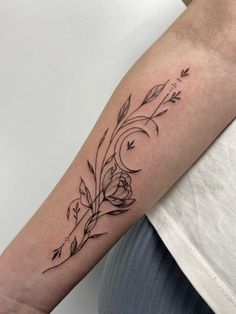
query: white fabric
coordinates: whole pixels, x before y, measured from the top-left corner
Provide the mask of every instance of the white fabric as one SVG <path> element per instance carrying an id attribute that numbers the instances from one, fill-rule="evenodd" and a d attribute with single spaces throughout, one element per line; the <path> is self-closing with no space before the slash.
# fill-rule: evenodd
<path id="1" fill-rule="evenodd" d="M 216 314 L 232 314 L 236 312 L 236 198 L 236 121 L 233 121 L 216 140 L 205 153 L 156 205 L 147 213 L 149 219 L 158 232 L 171 253 L 192 284 L 213 310 Z"/>

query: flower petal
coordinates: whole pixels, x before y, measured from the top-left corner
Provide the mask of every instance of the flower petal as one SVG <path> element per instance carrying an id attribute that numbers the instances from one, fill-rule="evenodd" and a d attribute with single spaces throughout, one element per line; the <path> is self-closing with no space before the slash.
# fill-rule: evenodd
<path id="1" fill-rule="evenodd" d="M 117 174 L 113 175 L 112 181 L 110 183 L 107 187 L 106 191 L 105 192 L 106 195 L 110 195 L 114 194 L 118 187 L 120 180 L 121 173 L 115 173 Z"/>
<path id="2" fill-rule="evenodd" d="M 122 204 L 117 207 L 124 208 L 125 208 L 133 204 L 136 200 L 137 199 L 128 199 L 124 200 Z"/>
<path id="3" fill-rule="evenodd" d="M 116 191 L 112 196 L 116 198 L 124 199 L 128 197 L 129 193 L 130 192 L 126 190 L 122 187 L 118 187 L 118 189 Z"/>
<path id="4" fill-rule="evenodd" d="M 113 205 L 119 207 L 121 205 L 123 205 L 124 201 L 121 199 L 109 196 L 108 195 L 107 200 Z"/>
<path id="5" fill-rule="evenodd" d="M 83 205 L 87 207 L 91 206 L 90 205 L 88 202 L 88 201 L 85 195 L 83 194 L 81 194 L 80 200 L 82 205 Z"/>

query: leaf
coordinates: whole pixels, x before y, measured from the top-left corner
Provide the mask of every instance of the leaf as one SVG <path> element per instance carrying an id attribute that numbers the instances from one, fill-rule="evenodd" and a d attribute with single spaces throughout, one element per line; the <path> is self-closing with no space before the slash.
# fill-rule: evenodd
<path id="1" fill-rule="evenodd" d="M 88 159 L 87 161 L 88 167 L 90 171 L 94 176 L 95 173 L 94 168 L 93 167 L 89 161 Z"/>
<path id="2" fill-rule="evenodd" d="M 128 211 L 130 209 L 126 209 L 122 210 L 114 210 L 106 213 L 106 214 L 114 216 L 122 214 Z"/>
<path id="3" fill-rule="evenodd" d="M 127 150 L 129 150 L 135 147 L 134 145 L 133 145 L 135 140 L 130 141 L 132 142 L 128 141 L 127 146 Z"/>
<path id="4" fill-rule="evenodd" d="M 67 218 L 69 221 L 70 213 L 70 205 L 67 209 Z"/>
<path id="5" fill-rule="evenodd" d="M 69 205 L 67 209 L 66 215 L 68 220 L 69 220 L 71 212 L 71 211 L 73 204 L 77 203 L 76 204 L 75 208 L 76 206 L 76 210 L 77 209 L 79 205 L 80 199 L 81 198 L 77 198 L 73 200 Z"/>
<path id="6" fill-rule="evenodd" d="M 61 248 L 58 248 L 52 251 L 54 253 L 52 257 L 52 261 L 53 260 L 57 257 L 59 257 L 60 259 L 61 253 Z"/>
<path id="7" fill-rule="evenodd" d="M 104 166 L 111 162 L 114 157 L 116 153 L 115 153 L 111 155 L 107 160 L 104 165 Z"/>
<path id="8" fill-rule="evenodd" d="M 99 149 L 103 143 L 106 137 L 107 133 L 109 129 L 108 127 L 107 129 L 104 133 L 99 143 L 98 148 Z"/>
<path id="9" fill-rule="evenodd" d="M 88 220 L 85 225 L 84 230 L 85 234 L 91 231 L 95 226 L 97 222 L 98 217 L 98 213 L 94 214 L 88 219 Z"/>
<path id="10" fill-rule="evenodd" d="M 103 178 L 102 184 L 102 188 L 104 192 L 106 190 L 108 185 L 110 184 L 113 177 L 113 171 L 114 171 L 113 167 L 112 167 L 108 169 Z"/>
<path id="11" fill-rule="evenodd" d="M 182 70 L 181 73 L 181 77 L 184 77 L 189 75 L 189 73 L 188 73 L 190 68 L 185 69 L 187 70 Z"/>
<path id="12" fill-rule="evenodd" d="M 81 194 L 85 195 L 86 193 L 86 186 L 82 178 L 81 179 L 79 190 Z"/>
<path id="13" fill-rule="evenodd" d="M 170 102 L 175 103 L 176 101 L 182 99 L 178 96 L 181 94 L 181 91 L 176 92 L 178 93 L 174 92 L 171 97 L 167 102 Z"/>
<path id="14" fill-rule="evenodd" d="M 77 242 L 76 235 L 74 239 L 71 243 L 70 250 L 71 255 L 74 255 L 76 251 L 78 243 Z"/>
<path id="15" fill-rule="evenodd" d="M 86 186 L 86 198 L 90 207 L 92 207 L 92 198 L 90 192 Z"/>
<path id="16" fill-rule="evenodd" d="M 79 203 L 77 202 L 75 207 L 73 209 L 74 212 L 77 213 L 79 212 L 80 208 L 79 207 Z"/>
<path id="17" fill-rule="evenodd" d="M 122 204 L 115 205 L 118 207 L 121 208 L 126 208 L 131 205 L 137 200 L 135 199 L 130 198 L 130 199 L 123 200 Z"/>
<path id="18" fill-rule="evenodd" d="M 117 124 L 118 124 L 124 119 L 127 114 L 129 110 L 131 97 L 131 93 L 130 95 L 126 101 L 121 108 L 118 115 L 117 120 Z"/>
<path id="19" fill-rule="evenodd" d="M 176 96 L 180 95 L 181 91 L 178 91 L 176 95 Z"/>
<path id="20" fill-rule="evenodd" d="M 158 97 L 160 93 L 161 93 L 164 88 L 166 84 L 160 84 L 155 86 L 150 90 L 149 91 L 145 97 L 141 105 L 141 106 L 152 101 L 153 100 L 157 97 Z"/>
<path id="21" fill-rule="evenodd" d="M 182 99 L 178 96 L 181 94 L 181 91 L 179 91 L 176 93 L 174 98 L 178 100 Z"/>
<path id="22" fill-rule="evenodd" d="M 107 232 L 103 233 L 101 233 L 92 235 L 88 238 L 97 238 L 105 234 L 107 234 Z"/>
<path id="23" fill-rule="evenodd" d="M 166 109 L 162 111 L 153 116 L 153 118 L 159 117 L 160 116 L 164 114 L 169 110 L 167 109 Z"/>
<path id="24" fill-rule="evenodd" d="M 59 250 L 56 250 L 54 254 L 53 255 L 52 260 L 53 260 L 58 256 L 59 252 Z"/>
<path id="25" fill-rule="evenodd" d="M 85 184 L 82 178 L 81 177 L 81 181 L 80 185 L 79 190 L 81 194 L 81 203 L 84 205 L 92 208 L 92 198 L 89 190 Z"/>

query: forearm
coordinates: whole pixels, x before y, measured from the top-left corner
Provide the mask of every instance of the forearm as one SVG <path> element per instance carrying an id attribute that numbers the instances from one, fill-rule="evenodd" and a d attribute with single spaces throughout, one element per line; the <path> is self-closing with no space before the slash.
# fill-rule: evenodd
<path id="1" fill-rule="evenodd" d="M 153 45 L 125 76 L 113 94 L 96 125 L 70 167 L 51 194 L 32 218 L 1 256 L 0 265 L 0 294 L 48 312 L 60 301 L 73 286 L 81 280 L 109 249 L 148 208 L 163 195 L 203 152 L 230 121 L 235 117 L 236 107 L 234 103 L 235 93 L 229 80 L 235 79 L 235 69 L 231 59 L 223 58 L 223 52 L 215 53 L 201 41 L 194 46 L 189 36 L 183 36 L 182 32 L 190 17 L 186 12 L 164 36 Z"/>

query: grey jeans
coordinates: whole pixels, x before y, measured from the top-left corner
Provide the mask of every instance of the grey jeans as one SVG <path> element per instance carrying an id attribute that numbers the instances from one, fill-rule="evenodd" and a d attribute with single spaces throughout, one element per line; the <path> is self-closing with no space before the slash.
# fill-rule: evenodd
<path id="1" fill-rule="evenodd" d="M 99 292 L 99 314 L 212 314 L 214 313 L 207 304 L 193 287 L 181 270 L 155 230 L 147 218 L 143 217 L 120 239 L 107 255 L 105 265 L 102 276 Z"/>

